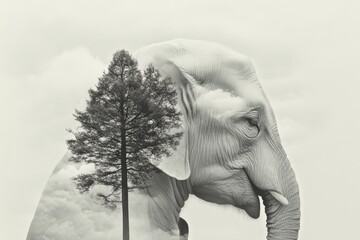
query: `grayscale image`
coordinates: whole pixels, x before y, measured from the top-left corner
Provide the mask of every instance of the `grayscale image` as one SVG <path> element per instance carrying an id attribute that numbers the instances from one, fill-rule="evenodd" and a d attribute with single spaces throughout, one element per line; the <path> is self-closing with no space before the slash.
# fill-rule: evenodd
<path id="1" fill-rule="evenodd" d="M 359 3 L 352 1 L 199 1 L 42 1 L 15 1 L 1 2 L 1 49 L 0 76 L 4 86 L 1 90 L 1 105 L 4 113 L 1 119 L 1 215 L 0 239 L 51 240 L 125 240 L 266 239 L 273 240 L 288 239 L 357 239 L 360 209 L 357 203 L 360 163 L 357 135 L 360 131 L 357 120 L 360 116 L 357 105 L 359 101 L 357 64 L 360 56 Z"/>

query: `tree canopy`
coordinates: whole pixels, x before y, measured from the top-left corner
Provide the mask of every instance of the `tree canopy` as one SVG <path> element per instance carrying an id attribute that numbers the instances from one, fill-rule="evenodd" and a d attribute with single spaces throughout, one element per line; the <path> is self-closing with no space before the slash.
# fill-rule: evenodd
<path id="1" fill-rule="evenodd" d="M 153 65 L 149 65 L 144 72 L 140 71 L 136 60 L 124 49 L 115 53 L 107 71 L 100 77 L 95 89 L 90 89 L 86 109 L 83 111 L 75 110 L 75 118 L 81 125 L 76 131 L 68 130 L 74 134 L 74 138 L 66 141 L 72 153 L 72 161 L 95 164 L 95 172 L 80 175 L 75 178 L 77 188 L 83 193 L 88 192 L 94 185 L 106 185 L 112 190 L 106 194 L 98 192 L 97 196 L 106 206 L 115 208 L 117 203 L 122 200 L 120 196 L 121 190 L 127 191 L 132 189 L 145 187 L 149 173 L 156 170 L 151 162 L 156 164 L 158 160 L 171 154 L 172 150 L 176 148 L 182 135 L 180 119 L 180 113 L 176 107 L 177 102 L 176 89 L 170 77 L 163 78 L 159 72 Z M 120 180 L 127 178 L 125 190 L 125 182 Z"/>

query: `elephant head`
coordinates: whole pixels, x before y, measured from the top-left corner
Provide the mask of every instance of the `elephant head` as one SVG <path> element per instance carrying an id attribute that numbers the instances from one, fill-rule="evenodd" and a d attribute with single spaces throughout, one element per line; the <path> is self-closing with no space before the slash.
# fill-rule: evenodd
<path id="1" fill-rule="evenodd" d="M 162 171 L 176 180 L 176 185 L 180 196 L 185 192 L 192 193 L 202 199 L 219 204 L 229 204 L 245 210 L 250 217 L 258 218 L 260 209 L 259 196 L 261 196 L 264 204 L 267 217 L 268 239 L 297 239 L 300 220 L 300 202 L 298 185 L 289 161 L 281 143 L 274 114 L 269 102 L 259 82 L 252 64 L 248 58 L 222 45 L 203 41 L 176 40 L 168 42 L 151 45 L 139 50 L 135 55 L 139 62 L 139 66 L 144 67 L 151 62 L 165 76 L 170 76 L 178 88 L 179 106 L 183 114 L 184 135 L 183 140 L 171 157 L 163 160 L 159 167 Z M 171 180 L 169 186 L 174 185 Z"/>

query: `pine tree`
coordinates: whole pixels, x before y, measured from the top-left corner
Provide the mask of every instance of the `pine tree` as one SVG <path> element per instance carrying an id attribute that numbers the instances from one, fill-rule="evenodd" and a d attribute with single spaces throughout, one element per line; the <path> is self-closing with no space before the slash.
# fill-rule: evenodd
<path id="1" fill-rule="evenodd" d="M 86 111 L 75 110 L 75 118 L 81 125 L 76 131 L 68 130 L 74 134 L 74 139 L 68 140 L 67 143 L 72 153 L 72 161 L 95 164 L 95 171 L 87 174 L 81 174 L 74 178 L 78 190 L 82 193 L 87 193 L 94 185 L 104 185 L 111 189 L 108 193 L 98 193 L 97 197 L 106 207 L 115 208 L 121 201 L 123 216 L 123 240 L 129 240 L 129 225 L 128 192 L 136 188 L 144 188 L 152 172 L 157 171 L 154 165 L 162 157 L 169 156 L 179 143 L 182 134 L 180 126 L 180 113 L 176 108 L 176 90 L 170 78 L 163 78 L 157 70 L 150 64 L 143 74 L 139 70 L 136 62 L 127 51 L 122 50 L 115 53 L 108 69 L 99 80 L 95 90 L 89 89 L 90 98 L 87 102 Z"/>

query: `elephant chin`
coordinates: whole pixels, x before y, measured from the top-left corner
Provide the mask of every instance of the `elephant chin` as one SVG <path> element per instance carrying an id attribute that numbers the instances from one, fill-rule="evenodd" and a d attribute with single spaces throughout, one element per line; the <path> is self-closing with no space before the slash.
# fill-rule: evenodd
<path id="1" fill-rule="evenodd" d="M 259 195 L 258 191 L 256 187 L 248 176 L 245 171 L 243 171 L 244 179 L 241 184 L 243 189 L 245 189 L 245 201 L 243 196 L 239 201 L 240 205 L 235 205 L 236 207 L 244 209 L 247 214 L 252 218 L 256 219 L 259 218 L 260 214 L 260 206 Z"/>
<path id="2" fill-rule="evenodd" d="M 245 211 L 250 217 L 255 219 L 259 218 L 260 214 L 260 204 L 258 200 L 257 202 L 256 202 L 252 205 L 247 206 L 243 207 L 239 207 L 242 208 L 245 210 Z"/>

